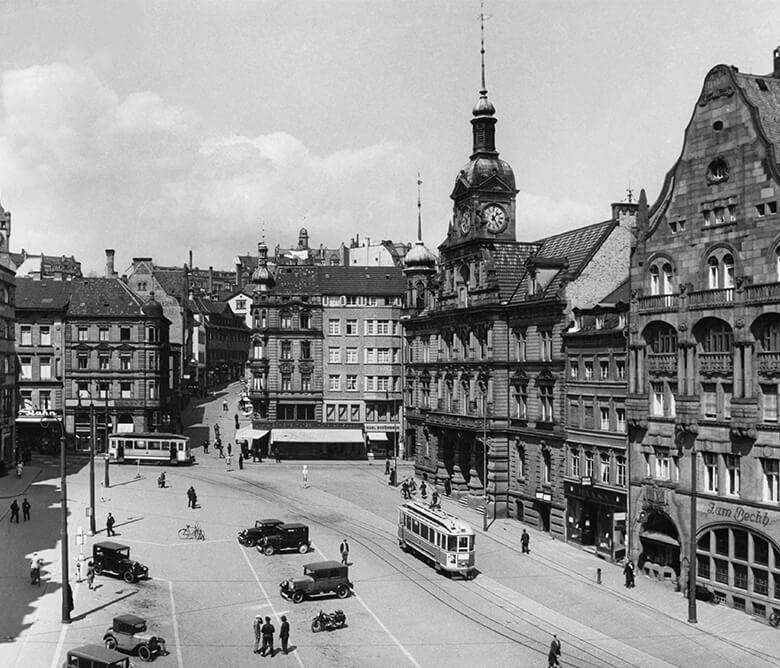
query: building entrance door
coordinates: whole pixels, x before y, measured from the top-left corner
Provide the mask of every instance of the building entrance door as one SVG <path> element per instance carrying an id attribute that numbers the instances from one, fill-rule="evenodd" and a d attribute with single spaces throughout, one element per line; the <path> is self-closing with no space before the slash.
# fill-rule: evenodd
<path id="1" fill-rule="evenodd" d="M 539 529 L 545 532 L 549 532 L 550 528 L 550 509 L 549 505 L 542 503 L 537 502 L 536 505 L 539 521 Z"/>

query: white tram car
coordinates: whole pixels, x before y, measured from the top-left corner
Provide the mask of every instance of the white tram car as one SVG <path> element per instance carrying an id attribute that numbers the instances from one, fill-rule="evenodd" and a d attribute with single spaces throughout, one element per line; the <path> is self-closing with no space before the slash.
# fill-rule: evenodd
<path id="1" fill-rule="evenodd" d="M 475 561 L 474 547 L 475 543 L 475 533 L 468 523 L 443 511 L 433 509 L 426 505 L 412 500 L 399 506 L 398 523 L 398 534 L 399 546 L 403 549 L 411 549 L 432 560 L 436 570 L 462 574 L 466 579 L 473 573 Z"/>
<path id="2" fill-rule="evenodd" d="M 110 434 L 108 441 L 108 449 L 109 461 L 117 463 L 156 462 L 177 465 L 192 464 L 195 459 L 190 450 L 190 438 L 177 434 L 153 432 L 153 433 L 132 432 Z"/>

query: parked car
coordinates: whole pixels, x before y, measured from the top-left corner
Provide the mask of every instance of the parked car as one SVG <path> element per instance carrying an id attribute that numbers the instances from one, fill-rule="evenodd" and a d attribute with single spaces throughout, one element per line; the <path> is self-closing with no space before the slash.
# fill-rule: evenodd
<path id="1" fill-rule="evenodd" d="M 309 536 L 309 529 L 307 525 L 297 523 L 283 524 L 276 527 L 276 532 L 265 535 L 257 549 L 270 556 L 276 552 L 290 549 L 294 549 L 303 554 L 307 553 L 311 547 Z"/>
<path id="2" fill-rule="evenodd" d="M 165 654 L 165 642 L 163 638 L 147 632 L 147 623 L 145 619 L 131 614 L 127 614 L 114 617 L 112 626 L 106 632 L 103 639 L 105 646 L 109 649 L 118 649 L 137 654 L 142 661 L 150 661 L 157 656 Z"/>
<path id="3" fill-rule="evenodd" d="M 68 650 L 65 661 L 62 665 L 62 668 L 133 668 L 133 665 L 128 657 L 101 645 L 91 644 Z"/>
<path id="4" fill-rule="evenodd" d="M 110 541 L 93 544 L 93 565 L 96 574 L 112 573 L 121 577 L 128 583 L 133 583 L 139 579 L 148 577 L 148 567 L 136 561 L 130 559 L 130 548 L 122 544 Z"/>
<path id="5" fill-rule="evenodd" d="M 275 532 L 278 527 L 284 524 L 283 520 L 275 519 L 262 519 L 255 522 L 255 526 L 241 531 L 238 535 L 238 540 L 240 544 L 249 547 L 254 547 L 260 543 L 263 537 Z"/>
<path id="6" fill-rule="evenodd" d="M 280 583 L 280 593 L 283 597 L 291 599 L 295 603 L 299 603 L 308 596 L 332 592 L 342 599 L 348 597 L 352 592 L 353 585 L 349 580 L 347 566 L 335 561 L 324 561 L 304 565 L 304 576 L 296 578 L 290 578 Z"/>

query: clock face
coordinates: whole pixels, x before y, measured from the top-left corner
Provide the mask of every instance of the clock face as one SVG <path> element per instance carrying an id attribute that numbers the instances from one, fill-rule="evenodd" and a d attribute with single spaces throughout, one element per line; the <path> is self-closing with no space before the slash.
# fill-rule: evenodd
<path id="1" fill-rule="evenodd" d="M 462 234 L 465 235 L 469 232 L 471 226 L 470 213 L 469 209 L 463 209 L 458 212 L 458 220 L 460 229 Z"/>
<path id="2" fill-rule="evenodd" d="M 505 229 L 507 222 L 506 212 L 499 205 L 488 205 L 483 211 L 483 218 L 486 223 L 487 230 L 492 233 L 497 233 Z"/>

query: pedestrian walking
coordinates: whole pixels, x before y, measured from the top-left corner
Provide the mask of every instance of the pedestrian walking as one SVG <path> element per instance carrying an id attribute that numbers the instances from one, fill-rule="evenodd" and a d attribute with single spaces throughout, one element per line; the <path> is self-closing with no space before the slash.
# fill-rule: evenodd
<path id="1" fill-rule="evenodd" d="M 203 452 L 204 454 L 208 454 L 209 450 L 209 440 L 210 439 L 206 438 L 203 443 Z"/>
<path id="2" fill-rule="evenodd" d="M 402 488 L 402 495 L 404 500 L 410 499 L 411 498 L 409 490 L 408 481 L 404 479 L 401 486 Z"/>
<path id="3" fill-rule="evenodd" d="M 431 508 L 437 509 L 435 508 L 440 508 L 440 502 L 438 492 L 434 489 L 433 493 L 432 491 Z"/>
<path id="4" fill-rule="evenodd" d="M 223 412 L 228 412 L 229 410 L 229 408 L 227 400 L 223 400 L 222 407 L 223 405 Z"/>
<path id="5" fill-rule="evenodd" d="M 253 629 L 255 638 L 254 649 L 254 654 L 259 654 L 262 637 L 263 618 L 261 614 L 256 614 L 253 623 Z"/>
<path id="6" fill-rule="evenodd" d="M 227 451 L 227 455 L 228 457 L 232 455 L 232 444 L 229 442 L 226 449 Z"/>
<path id="7" fill-rule="evenodd" d="M 451 494 L 451 479 L 452 478 L 448 477 L 444 479 L 444 491 L 445 495 L 449 497 Z"/>
<path id="8" fill-rule="evenodd" d="M 625 579 L 625 588 L 631 588 L 635 586 L 635 579 L 634 566 L 632 560 L 628 559 L 624 567 L 623 571 Z"/>
<path id="9" fill-rule="evenodd" d="M 22 461 L 20 460 L 16 463 L 16 468 L 17 478 L 21 478 L 23 474 L 24 465 Z"/>
<path id="10" fill-rule="evenodd" d="M 522 554 L 530 554 L 529 545 L 530 540 L 530 536 L 524 528 L 522 532 L 521 538 Z"/>
<path id="11" fill-rule="evenodd" d="M 280 451 L 275 445 L 273 448 L 273 454 L 275 459 L 275 463 L 281 463 L 281 460 Z"/>
<path id="12" fill-rule="evenodd" d="M 243 470 L 243 464 L 244 460 L 243 453 L 239 453 L 238 460 L 239 469 L 242 470 Z"/>
<path id="13" fill-rule="evenodd" d="M 235 415 L 234 413 L 235 426 L 236 430 L 238 430 L 240 426 L 239 421 L 239 417 L 237 413 Z"/>
<path id="14" fill-rule="evenodd" d="M 420 490 L 421 498 L 423 499 L 427 499 L 427 488 L 425 482 L 426 481 L 422 481 L 420 486 Z"/>
<path id="15" fill-rule="evenodd" d="M 226 471 L 232 471 L 231 458 L 232 457 L 228 454 L 229 455 L 225 458 L 226 462 Z"/>
<path id="16" fill-rule="evenodd" d="M 92 590 L 94 589 L 94 580 L 95 576 L 94 563 L 91 561 L 89 561 L 87 567 L 86 579 L 87 579 L 89 589 Z"/>
<path id="17" fill-rule="evenodd" d="M 10 518 L 10 522 L 14 522 L 19 523 L 19 505 L 16 499 L 14 499 L 10 506 L 11 513 Z"/>
<path id="18" fill-rule="evenodd" d="M 215 424 L 214 427 L 214 429 L 215 439 L 219 439 L 220 433 L 220 429 L 219 424 Z"/>
<path id="19" fill-rule="evenodd" d="M 167 487 L 166 486 L 166 475 L 164 470 L 158 477 L 158 487 L 163 488 Z"/>
<path id="20" fill-rule="evenodd" d="M 559 668 L 560 664 L 559 663 L 558 658 L 561 654 L 561 645 L 560 641 L 554 633 L 551 643 L 548 655 L 548 668 Z"/>
<path id="21" fill-rule="evenodd" d="M 341 563 L 345 565 L 349 565 L 348 561 L 349 555 L 349 547 L 346 537 L 340 545 Z"/>
<path id="22" fill-rule="evenodd" d="M 285 655 L 288 654 L 289 626 L 289 624 L 285 615 L 282 614 L 279 634 L 279 638 L 281 643 L 282 650 Z"/>
<path id="23" fill-rule="evenodd" d="M 274 627 L 271 623 L 270 617 L 265 617 L 265 622 L 261 628 L 262 638 L 261 656 L 266 656 L 266 650 L 270 649 L 270 656 L 274 657 L 273 639 L 273 635 L 275 631 Z"/>
<path id="24" fill-rule="evenodd" d="M 115 536 L 116 532 L 113 529 L 115 523 L 115 519 L 109 511 L 106 521 L 106 530 L 107 536 Z"/>
<path id="25" fill-rule="evenodd" d="M 390 458 L 388 457 L 386 458 L 385 467 L 385 475 L 388 476 L 390 475 L 390 469 L 391 465 Z"/>
<path id="26" fill-rule="evenodd" d="M 307 488 L 309 487 L 308 476 L 308 469 L 307 465 L 303 465 L 302 470 L 302 483 L 303 487 Z"/>
<path id="27" fill-rule="evenodd" d="M 25 497 L 22 504 L 23 519 L 26 521 L 30 520 L 30 513 L 31 505 L 26 497 Z"/>
<path id="28" fill-rule="evenodd" d="M 223 458 L 225 457 L 224 453 L 224 449 L 221 440 L 218 438 L 215 444 L 215 448 L 217 449 L 219 454 L 219 458 Z"/>

